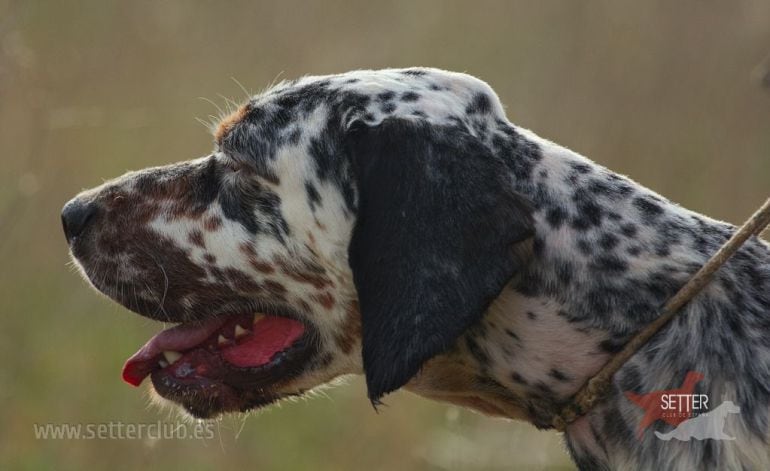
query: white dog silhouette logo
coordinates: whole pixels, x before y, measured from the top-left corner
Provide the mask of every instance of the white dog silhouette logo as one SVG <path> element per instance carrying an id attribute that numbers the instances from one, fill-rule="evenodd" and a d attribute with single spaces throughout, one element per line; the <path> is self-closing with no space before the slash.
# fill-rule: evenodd
<path id="1" fill-rule="evenodd" d="M 668 441 L 673 438 L 682 441 L 688 441 L 692 438 L 699 440 L 711 439 L 718 440 L 735 440 L 735 437 L 728 435 L 724 432 L 724 425 L 729 414 L 739 414 L 741 408 L 731 401 L 725 401 L 713 410 L 681 422 L 677 427 L 666 433 L 654 432 L 657 437 L 662 440 Z"/>

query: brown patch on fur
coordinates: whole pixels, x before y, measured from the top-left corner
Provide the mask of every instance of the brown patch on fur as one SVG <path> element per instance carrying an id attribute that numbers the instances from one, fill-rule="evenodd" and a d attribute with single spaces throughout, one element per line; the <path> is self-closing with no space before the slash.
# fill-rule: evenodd
<path id="1" fill-rule="evenodd" d="M 205 261 L 210 264 L 215 264 L 216 262 L 216 258 L 213 254 L 209 253 L 205 253 L 203 256 L 204 260 Z"/>
<path id="2" fill-rule="evenodd" d="M 246 242 L 242 242 L 239 247 L 240 251 L 246 255 L 247 257 L 256 256 L 256 252 L 254 248 L 250 243 Z"/>
<path id="3" fill-rule="evenodd" d="M 249 258 L 249 264 L 253 267 L 258 271 L 265 274 L 271 274 L 275 271 L 274 267 L 267 263 L 256 258 Z"/>
<path id="4" fill-rule="evenodd" d="M 194 190 L 203 183 L 209 184 L 215 169 L 211 160 L 207 160 L 204 164 L 183 163 L 170 165 L 161 170 L 140 172 L 130 180 L 132 190 L 128 193 L 117 194 L 123 198 L 116 198 L 114 193 L 105 195 L 104 199 L 112 199 L 113 205 L 117 205 L 113 211 L 132 215 L 138 223 L 142 223 L 142 218 L 159 212 L 156 208 L 163 207 L 163 215 L 167 221 L 182 218 L 199 219 L 207 210 L 209 201 L 201 198 L 201 193 Z"/>
<path id="5" fill-rule="evenodd" d="M 323 289 L 328 286 L 333 288 L 334 284 L 326 274 L 324 269 L 319 265 L 312 263 L 305 263 L 301 270 L 295 267 L 282 258 L 277 260 L 277 262 L 283 273 L 296 281 L 312 285 L 317 289 Z"/>
<path id="6" fill-rule="evenodd" d="M 280 295 L 284 295 L 287 291 L 285 287 L 277 281 L 271 280 L 266 280 L 263 284 L 266 289 L 270 292 L 274 294 Z"/>
<path id="7" fill-rule="evenodd" d="M 311 306 L 305 301 L 300 299 L 299 304 L 302 310 L 306 313 L 311 313 L 312 311 Z"/>
<path id="8" fill-rule="evenodd" d="M 135 223 L 141 225 L 149 223 L 152 220 L 157 217 L 161 210 L 161 208 L 159 204 L 155 202 L 145 202 L 140 204 L 134 209 L 133 214 Z"/>
<path id="9" fill-rule="evenodd" d="M 346 315 L 345 322 L 340 333 L 336 334 L 335 341 L 344 354 L 349 354 L 358 341 L 361 339 L 361 320 L 358 301 L 351 301 L 346 308 Z"/>
<path id="10" fill-rule="evenodd" d="M 200 230 L 195 229 L 190 232 L 188 236 L 189 242 L 201 248 L 205 248 L 205 243 L 204 239 L 203 234 Z"/>
<path id="11" fill-rule="evenodd" d="M 321 304 L 324 308 L 328 310 L 332 309 L 335 303 L 334 297 L 328 292 L 324 292 L 319 294 L 314 294 L 310 296 L 311 299 Z"/>
<path id="12" fill-rule="evenodd" d="M 80 250 L 78 256 L 98 289 L 126 307 L 147 317 L 158 320 L 178 322 L 204 318 L 212 309 L 225 305 L 244 306 L 250 303 L 250 297 L 242 292 L 260 288 L 241 273 L 227 272 L 193 261 L 188 250 L 183 249 L 173 240 L 136 223 L 133 213 L 126 211 L 113 211 L 105 214 L 100 234 L 95 240 L 95 244 Z M 101 273 L 118 273 L 123 255 L 131 255 L 131 267 L 137 274 L 132 280 L 126 281 L 112 277 L 103 277 Z M 116 252 L 110 256 L 106 256 L 105 243 L 109 244 Z M 101 270 L 97 277 L 92 270 L 96 265 Z M 207 280 L 207 272 L 212 274 L 214 281 Z M 162 310 L 158 305 L 162 299 Z"/>
<path id="13" fill-rule="evenodd" d="M 272 274 L 276 269 L 269 263 L 262 260 L 258 257 L 254 248 L 251 244 L 245 242 L 240 244 L 240 248 L 241 252 L 246 256 L 249 263 L 253 268 L 262 273 L 267 274 Z"/>
<path id="14" fill-rule="evenodd" d="M 222 221 L 220 217 L 216 216 L 210 216 L 204 220 L 203 225 L 204 229 L 210 232 L 216 231 L 221 225 Z"/>
<path id="15" fill-rule="evenodd" d="M 221 145 L 222 141 L 237 124 L 245 118 L 249 110 L 248 105 L 243 105 L 231 114 L 224 118 L 220 122 L 214 134 L 215 141 Z"/>
<path id="16" fill-rule="evenodd" d="M 238 291 L 253 294 L 262 292 L 262 287 L 246 273 L 240 270 L 232 268 L 228 268 L 224 270 L 225 280 Z"/>

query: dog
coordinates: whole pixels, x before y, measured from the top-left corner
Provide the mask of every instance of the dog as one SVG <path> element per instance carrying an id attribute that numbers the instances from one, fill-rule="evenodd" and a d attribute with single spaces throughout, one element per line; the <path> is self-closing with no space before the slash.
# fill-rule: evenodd
<path id="1" fill-rule="evenodd" d="M 71 253 L 87 279 L 100 292 L 143 317 L 179 324 L 155 336 L 124 365 L 123 379 L 136 386 L 149 376 L 156 392 L 200 419 L 255 409 L 306 392 L 343 375 L 364 374 L 369 398 L 376 407 L 384 395 L 402 388 L 431 399 L 463 406 L 493 416 L 525 420 L 543 429 L 551 426 L 541 404 L 561 405 L 636 332 L 657 317 L 659 307 L 730 237 L 736 227 L 687 210 L 629 179 L 509 122 L 492 87 L 473 76 L 428 68 L 406 68 L 307 77 L 281 83 L 256 96 L 222 119 L 214 131 L 214 151 L 207 157 L 130 173 L 80 194 L 63 207 L 62 222 Z M 770 390 L 770 245 L 753 236 L 669 325 L 656 335 L 614 376 L 610 396 L 565 429 L 565 442 L 579 469 L 767 469 Z M 688 370 L 703 373 L 697 394 L 729 398 L 742 409 L 735 441 L 664 442 L 649 433 L 638 439 L 634 431 L 644 414 L 623 393 L 678 388 Z"/>

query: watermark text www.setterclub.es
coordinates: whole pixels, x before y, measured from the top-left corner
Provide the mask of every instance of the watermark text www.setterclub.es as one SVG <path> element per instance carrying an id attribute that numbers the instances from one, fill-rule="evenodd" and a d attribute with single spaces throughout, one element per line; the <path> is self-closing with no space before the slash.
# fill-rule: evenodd
<path id="1" fill-rule="evenodd" d="M 210 422 L 183 423 L 177 422 L 167 422 L 137 423 L 116 421 L 96 423 L 34 423 L 33 428 L 35 438 L 39 440 L 207 440 L 215 437 L 215 424 Z"/>

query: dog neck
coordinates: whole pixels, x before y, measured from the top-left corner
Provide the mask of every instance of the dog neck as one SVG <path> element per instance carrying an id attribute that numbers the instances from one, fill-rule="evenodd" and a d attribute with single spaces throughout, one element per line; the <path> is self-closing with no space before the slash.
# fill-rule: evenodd
<path id="1" fill-rule="evenodd" d="M 423 396 L 464 406 L 492 416 L 526 420 L 541 428 L 549 428 L 548 416 L 542 413 L 542 404 L 557 406 L 571 397 L 633 334 L 657 316 L 659 308 L 731 234 L 733 227 L 681 208 L 640 185 L 534 135 L 526 135 L 544 151 L 542 163 L 528 179 L 517 179 L 516 190 L 532 200 L 537 234 L 532 245 L 532 260 L 527 269 L 504 289 L 481 320 L 466 332 L 450 351 L 429 361 L 406 388 Z M 565 438 L 575 461 L 583 468 L 666 465 L 691 463 L 694 469 L 706 461 L 718 465 L 765 463 L 767 459 L 765 440 L 767 429 L 770 373 L 765 364 L 750 378 L 737 371 L 749 371 L 751 358 L 770 358 L 770 350 L 763 341 L 736 341 L 736 331 L 747 332 L 739 324 L 755 320 L 765 326 L 770 304 L 770 248 L 759 240 L 751 240 L 694 301 L 615 375 L 611 394 L 605 401 L 567 428 Z M 740 406 L 742 423 L 735 441 L 707 441 L 688 444 L 688 460 L 681 461 L 682 448 L 656 437 L 653 430 L 668 431 L 672 427 L 656 421 L 647 429 L 639 428 L 644 412 L 625 395 L 678 388 L 689 371 L 705 375 L 694 390 L 711 398 L 713 407 L 730 398 Z M 726 292 L 743 307 L 738 321 Z M 764 264 L 764 275 L 750 274 L 755 263 Z M 736 368 L 723 367 L 728 358 Z M 745 288 L 738 284 L 745 277 Z"/>

